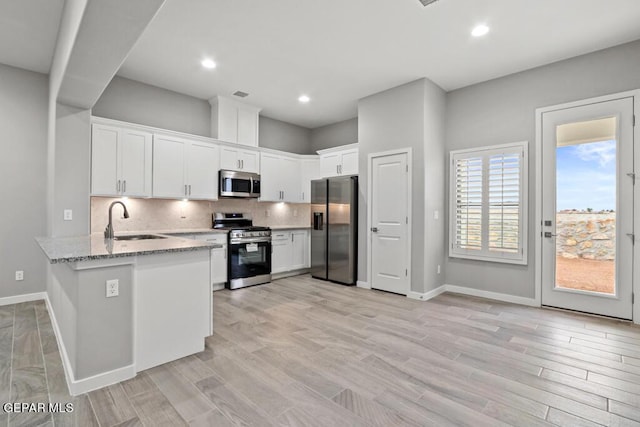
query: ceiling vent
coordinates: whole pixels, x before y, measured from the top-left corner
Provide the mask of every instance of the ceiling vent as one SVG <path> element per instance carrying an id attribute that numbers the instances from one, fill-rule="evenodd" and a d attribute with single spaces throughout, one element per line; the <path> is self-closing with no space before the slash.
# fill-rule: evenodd
<path id="1" fill-rule="evenodd" d="M 233 93 L 233 95 L 238 97 L 243 98 L 247 97 L 250 94 L 241 91 L 237 91 Z"/>
<path id="2" fill-rule="evenodd" d="M 422 4 L 422 5 L 426 7 L 427 6 L 439 0 L 419 0 Z"/>

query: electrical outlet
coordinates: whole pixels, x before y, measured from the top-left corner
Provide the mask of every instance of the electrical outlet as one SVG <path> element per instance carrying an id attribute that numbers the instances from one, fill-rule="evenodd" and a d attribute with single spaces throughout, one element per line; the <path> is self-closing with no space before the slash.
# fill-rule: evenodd
<path id="1" fill-rule="evenodd" d="M 18 281 L 23 281 L 24 279 L 24 271 L 23 271 L 20 270 L 15 272 L 15 280 Z"/>
<path id="2" fill-rule="evenodd" d="M 441 266 L 439 265 L 437 265 L 437 274 L 441 274 Z"/>
<path id="3" fill-rule="evenodd" d="M 433 217 L 434 220 L 438 220 L 439 218 L 439 212 L 438 210 L 434 210 Z"/>
<path id="4" fill-rule="evenodd" d="M 106 283 L 106 298 L 115 297 L 119 295 L 119 281 L 118 279 L 115 279 L 111 280 L 107 280 Z"/>
<path id="5" fill-rule="evenodd" d="M 270 212 L 269 210 L 265 210 L 265 217 L 270 217 Z"/>
<path id="6" fill-rule="evenodd" d="M 65 209 L 63 212 L 63 217 L 64 221 L 71 221 L 73 217 L 72 210 L 70 209 Z"/>

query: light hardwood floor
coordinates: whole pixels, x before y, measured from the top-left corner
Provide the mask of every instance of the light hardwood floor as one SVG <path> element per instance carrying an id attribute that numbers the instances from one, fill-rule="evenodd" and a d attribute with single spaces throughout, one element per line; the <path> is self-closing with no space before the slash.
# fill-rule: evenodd
<path id="1" fill-rule="evenodd" d="M 357 426 L 437 426 L 454 425 L 487 426 L 514 425 L 615 426 L 640 425 L 640 329 L 628 323 L 550 310 L 537 309 L 447 293 L 425 303 L 399 296 L 332 284 L 299 275 L 262 286 L 214 293 L 214 335 L 208 339 L 205 352 L 139 373 L 136 378 L 75 398 L 69 398 L 49 318 L 42 302 L 0 307 L 0 402 L 74 402 L 73 414 L 0 414 L 0 425 L 155 426 L 167 425 L 224 426 L 238 425 Z"/>

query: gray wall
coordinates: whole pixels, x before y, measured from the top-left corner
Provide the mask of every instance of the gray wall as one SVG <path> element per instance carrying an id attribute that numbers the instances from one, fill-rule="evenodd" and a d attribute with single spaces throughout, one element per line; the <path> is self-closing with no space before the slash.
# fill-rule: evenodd
<path id="1" fill-rule="evenodd" d="M 424 169 L 424 230 L 425 234 L 424 249 L 424 292 L 437 288 L 444 283 L 445 239 L 445 172 L 446 168 L 445 131 L 446 93 L 438 86 L 425 79 L 424 140 L 424 163 L 416 166 Z M 438 219 L 433 215 L 437 211 Z M 442 267 L 438 275 L 438 266 Z"/>
<path id="2" fill-rule="evenodd" d="M 311 130 L 311 141 L 310 139 L 311 148 L 313 155 L 318 150 L 344 145 L 346 145 L 358 142 L 358 117 L 317 128 Z"/>
<path id="3" fill-rule="evenodd" d="M 93 115 L 117 120 L 209 137 L 211 133 L 211 109 L 208 101 L 164 89 L 136 81 L 116 76 L 109 84 L 91 111 Z M 309 129 L 266 117 L 260 116 L 259 129 L 260 146 L 300 154 L 312 154 Z"/>
<path id="4" fill-rule="evenodd" d="M 368 281 L 367 252 L 367 211 L 368 207 L 367 194 L 368 154 L 407 147 L 412 147 L 412 232 L 411 287 L 412 291 L 422 293 L 440 285 L 439 281 L 431 276 L 432 265 L 442 259 L 443 242 L 439 236 L 425 236 L 425 177 L 429 180 L 429 195 L 442 193 L 443 177 L 434 175 L 443 174 L 442 166 L 433 171 L 425 172 L 425 144 L 437 154 L 433 158 L 443 158 L 444 142 L 442 131 L 444 124 L 444 91 L 427 79 L 421 79 L 359 100 L 358 108 L 359 162 L 360 183 L 358 280 Z M 430 261 L 426 267 L 429 271 L 429 279 L 433 283 L 425 283 L 425 243 L 429 246 L 429 254 L 436 253 L 435 259 Z"/>
<path id="5" fill-rule="evenodd" d="M 311 149 L 310 139 L 311 131 L 310 129 L 285 122 L 263 116 L 260 116 L 259 123 L 259 146 L 292 153 L 303 154 L 315 154 Z"/>
<path id="6" fill-rule="evenodd" d="M 211 112 L 208 101 L 116 76 L 109 84 L 91 111 L 93 115 L 118 120 L 203 136 L 210 136 Z"/>
<path id="7" fill-rule="evenodd" d="M 534 297 L 535 243 L 535 204 L 535 153 L 535 109 L 592 97 L 640 88 L 640 40 L 627 44 L 552 64 L 454 91 L 448 94 L 446 114 L 446 149 L 451 150 L 528 140 L 529 144 L 529 225 L 528 266 L 521 266 L 448 258 L 446 264 L 446 283 L 530 298 Z"/>
<path id="8" fill-rule="evenodd" d="M 53 226 L 52 237 L 85 235 L 89 233 L 90 207 L 89 195 L 90 191 L 91 139 L 90 110 L 76 108 L 57 103 L 56 110 L 55 139 L 56 138 L 53 218 Z M 73 221 L 64 221 L 63 216 L 64 209 L 71 209 L 73 213 Z"/>
<path id="9" fill-rule="evenodd" d="M 46 280 L 46 265 L 43 254 L 33 237 L 46 235 L 46 170 L 48 103 L 48 78 L 44 75 L 7 66 L 0 64 L 0 179 L 0 199 L 3 207 L 0 227 L 0 298 L 5 297 L 44 291 Z M 20 282 L 15 281 L 15 270 L 24 270 L 24 281 Z"/>

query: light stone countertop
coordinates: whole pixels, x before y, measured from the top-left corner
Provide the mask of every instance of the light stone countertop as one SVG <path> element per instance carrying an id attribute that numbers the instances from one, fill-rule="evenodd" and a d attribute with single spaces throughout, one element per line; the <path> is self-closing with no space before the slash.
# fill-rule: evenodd
<path id="1" fill-rule="evenodd" d="M 153 230 L 149 230 L 121 233 L 124 234 L 162 234 L 175 235 L 198 234 L 214 234 L 218 233 L 223 234 L 227 234 L 229 230 L 224 230 L 208 228 L 195 228 L 191 229 L 173 229 Z"/>
<path id="2" fill-rule="evenodd" d="M 126 241 L 107 241 L 101 233 L 95 233 L 90 235 L 83 236 L 54 238 L 40 237 L 35 239 L 49 259 L 51 264 L 115 258 L 164 253 L 203 250 L 222 247 L 222 245 L 204 241 L 198 241 L 178 237 L 168 236 L 163 239 L 134 240 Z M 137 234 L 160 234 L 156 233 L 145 232 L 141 233 L 118 233 L 118 235 Z"/>

